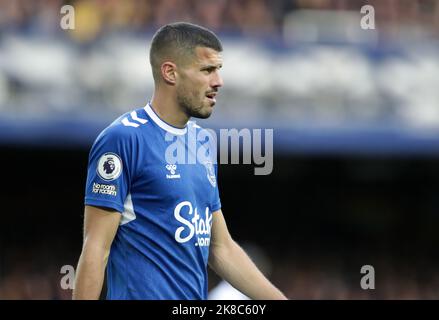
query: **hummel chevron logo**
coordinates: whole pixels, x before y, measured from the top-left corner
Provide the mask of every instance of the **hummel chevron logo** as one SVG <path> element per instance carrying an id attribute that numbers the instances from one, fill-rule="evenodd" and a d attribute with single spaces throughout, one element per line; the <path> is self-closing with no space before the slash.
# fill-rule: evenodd
<path id="1" fill-rule="evenodd" d="M 148 122 L 148 120 L 141 118 L 139 118 L 136 112 L 137 111 L 132 111 L 130 115 L 131 115 L 132 120 L 139 122 L 140 124 L 144 124 Z M 135 127 L 135 128 L 139 127 L 139 124 L 135 122 L 128 120 L 128 117 L 124 117 L 121 122 L 124 126 L 128 126 Z"/>
<path id="2" fill-rule="evenodd" d="M 141 123 L 142 124 L 144 124 L 148 122 L 148 120 L 144 119 L 138 117 L 136 111 L 132 111 L 131 114 L 132 119 Z"/>
<path id="3" fill-rule="evenodd" d="M 129 121 L 127 117 L 126 117 L 122 119 L 122 124 L 126 126 L 138 127 L 139 125 L 139 124 L 132 122 Z"/>

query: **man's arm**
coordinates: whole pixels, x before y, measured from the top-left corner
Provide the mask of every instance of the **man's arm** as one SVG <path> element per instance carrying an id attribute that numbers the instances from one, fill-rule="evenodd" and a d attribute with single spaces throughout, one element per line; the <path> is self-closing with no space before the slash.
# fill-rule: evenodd
<path id="1" fill-rule="evenodd" d="M 117 230 L 121 217 L 121 213 L 107 209 L 90 206 L 85 206 L 84 221 L 84 236 L 82 252 L 79 260 L 76 274 L 75 285 L 72 298 L 84 300 L 93 299 L 99 299 L 103 285 L 105 269 L 107 262 L 111 245 Z"/>
<path id="2" fill-rule="evenodd" d="M 242 248 L 233 240 L 229 232 L 221 210 L 213 213 L 213 219 L 211 235 L 209 265 L 220 277 L 229 282 L 234 287 L 249 297 L 256 300 L 282 300 L 286 298 L 259 270 Z"/>

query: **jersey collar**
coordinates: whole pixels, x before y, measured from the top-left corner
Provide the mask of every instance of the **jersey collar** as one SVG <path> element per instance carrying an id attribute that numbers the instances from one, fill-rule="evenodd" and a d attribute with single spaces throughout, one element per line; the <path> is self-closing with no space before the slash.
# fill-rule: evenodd
<path id="1" fill-rule="evenodd" d="M 160 118 L 153 109 L 149 102 L 144 108 L 149 117 L 160 127 L 166 131 L 167 131 L 175 135 L 182 135 L 186 134 L 187 130 L 187 127 L 182 128 L 178 128 L 171 125 L 167 123 L 161 119 Z"/>

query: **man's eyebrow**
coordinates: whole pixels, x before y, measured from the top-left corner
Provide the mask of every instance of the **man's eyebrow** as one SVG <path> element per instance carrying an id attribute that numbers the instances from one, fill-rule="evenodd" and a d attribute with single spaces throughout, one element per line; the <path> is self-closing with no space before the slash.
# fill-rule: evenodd
<path id="1" fill-rule="evenodd" d="M 210 64 L 208 65 L 202 65 L 200 68 L 200 70 L 218 69 L 222 68 L 222 64 L 216 64 L 218 65 Z"/>

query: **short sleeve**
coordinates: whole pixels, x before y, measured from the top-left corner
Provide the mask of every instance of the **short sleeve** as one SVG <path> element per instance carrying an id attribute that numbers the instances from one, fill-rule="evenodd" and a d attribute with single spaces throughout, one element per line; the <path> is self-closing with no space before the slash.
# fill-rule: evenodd
<path id="1" fill-rule="evenodd" d="M 122 213 L 124 210 L 124 203 L 130 191 L 131 182 L 135 171 L 133 163 L 136 156 L 136 143 L 135 138 L 126 127 L 113 126 L 106 129 L 99 135 L 92 147 L 89 156 L 85 196 L 85 205 L 100 206 L 110 208 Z"/>
<path id="2" fill-rule="evenodd" d="M 218 165 L 216 164 L 214 164 L 216 182 L 216 186 L 214 192 L 213 198 L 211 206 L 211 211 L 213 212 L 217 211 L 221 209 L 221 203 L 219 194 L 218 179 Z"/>

